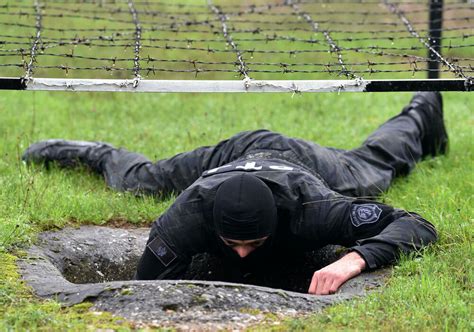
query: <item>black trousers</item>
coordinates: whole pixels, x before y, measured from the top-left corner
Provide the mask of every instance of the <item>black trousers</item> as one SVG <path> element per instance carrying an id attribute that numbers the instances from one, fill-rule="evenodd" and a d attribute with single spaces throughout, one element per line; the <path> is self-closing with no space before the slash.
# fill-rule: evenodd
<path id="1" fill-rule="evenodd" d="M 280 156 L 303 166 L 320 176 L 331 189 L 344 195 L 356 197 L 374 197 L 386 190 L 396 176 L 407 174 L 422 157 L 421 131 L 414 119 L 406 114 L 401 114 L 389 120 L 381 126 L 358 148 L 351 150 L 345 150 L 323 147 L 312 142 L 289 137 L 273 132 L 261 130 L 242 132 L 213 146 L 201 147 L 189 152 L 179 154 L 171 158 L 153 162 L 142 155 L 124 150 L 104 146 L 89 155 L 95 170 L 103 174 L 109 186 L 119 190 L 156 194 L 179 193 L 188 187 L 206 170 L 220 166 L 250 154 L 276 153 Z"/>

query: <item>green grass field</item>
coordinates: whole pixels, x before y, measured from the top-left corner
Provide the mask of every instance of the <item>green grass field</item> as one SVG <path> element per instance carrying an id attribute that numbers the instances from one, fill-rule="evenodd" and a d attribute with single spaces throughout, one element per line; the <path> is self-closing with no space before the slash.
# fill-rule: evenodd
<path id="1" fill-rule="evenodd" d="M 133 94 L 17 92 L 0 92 L 0 185 L 0 330 L 77 330 L 105 328 L 126 329 L 134 328 L 129 323 L 105 314 L 89 313 L 85 304 L 63 310 L 57 302 L 37 300 L 22 282 L 16 268 L 15 261 L 41 230 L 62 228 L 67 225 L 102 224 L 118 220 L 125 220 L 134 223 L 151 223 L 173 200 L 158 201 L 149 197 L 139 198 L 107 189 L 102 179 L 83 170 L 46 170 L 40 167 L 28 168 L 19 161 L 20 154 L 32 142 L 48 138 L 99 140 L 140 152 L 155 160 L 203 145 L 213 144 L 241 130 L 265 128 L 340 148 L 353 148 L 362 142 L 367 135 L 386 119 L 398 113 L 410 98 L 410 94 L 395 93 L 381 94 L 306 94 L 302 95 L 280 94 Z M 427 250 L 421 258 L 404 260 L 395 267 L 386 287 L 369 297 L 345 303 L 313 316 L 257 328 L 328 330 L 473 330 L 473 298 L 472 197 L 473 134 L 472 93 L 445 93 L 445 114 L 450 137 L 450 155 L 422 162 L 409 177 L 397 180 L 382 200 L 395 206 L 419 213 L 436 225 L 440 235 L 439 242 Z"/>
<path id="2" fill-rule="evenodd" d="M 150 197 L 137 197 L 108 189 L 103 180 L 83 170 L 67 170 L 26 167 L 20 160 L 21 153 L 32 143 L 41 139 L 58 138 L 103 141 L 145 154 L 151 159 L 160 159 L 204 145 L 214 144 L 242 130 L 263 128 L 314 141 L 322 145 L 348 149 L 356 147 L 383 121 L 397 114 L 410 99 L 410 93 L 367 94 L 129 94 L 125 93 L 17 92 L 0 91 L 0 331 L 77 331 L 106 329 L 127 330 L 136 328 L 133 324 L 105 313 L 89 312 L 90 303 L 62 309 L 59 302 L 38 300 L 21 280 L 15 262 L 41 231 L 85 224 L 105 225 L 119 221 L 148 225 L 169 206 L 173 199 L 158 200 Z M 422 215 L 438 228 L 439 242 L 427 249 L 423 256 L 412 259 L 403 258 L 395 268 L 386 286 L 368 297 L 344 303 L 309 317 L 269 323 L 254 328 L 282 330 L 335 330 L 474 331 L 473 219 L 473 113 L 474 93 L 444 93 L 445 115 L 450 138 L 450 155 L 423 161 L 408 178 L 399 179 L 381 199 L 387 203 Z M 10 48 L 23 47 L 29 49 L 34 34 L 34 10 L 31 6 L 29 15 L 18 15 L 16 9 L 3 8 L 1 22 L 31 24 L 33 28 L 1 25 L 2 34 L 16 37 L 3 37 L 1 53 Z M 299 38 L 317 38 L 324 43 L 310 46 L 325 53 L 298 54 L 294 59 L 286 55 L 258 55 L 246 59 L 251 62 L 337 62 L 335 54 L 327 52 L 328 46 L 320 34 L 294 33 Z M 149 55 L 157 58 L 216 61 L 235 61 L 235 53 L 208 53 L 173 50 L 163 52 L 146 45 L 153 33 L 145 32 L 141 57 L 145 59 Z M 58 53 L 107 58 L 92 65 L 109 67 L 114 56 L 133 58 L 133 48 L 107 48 L 66 45 L 52 49 Z M 99 29 L 106 24 L 102 21 L 45 17 L 43 23 L 50 27 L 86 27 Z M 40 55 L 37 65 L 89 66 L 92 62 L 74 58 Z M 310 47 L 285 41 L 241 44 L 243 48 L 290 50 Z M 259 73 L 255 79 L 287 79 L 344 78 L 324 75 L 269 74 Z M 187 38 L 209 37 L 220 40 L 210 43 L 193 43 L 194 47 L 225 48 L 223 36 L 188 33 Z M 157 73 L 141 73 L 147 79 L 194 79 L 194 74 Z M 419 43 L 412 39 L 399 39 L 393 34 L 394 41 L 377 41 L 378 46 L 406 47 Z M 43 39 L 74 39 L 77 32 L 61 32 L 44 29 Z M 446 48 L 443 54 L 449 57 L 472 57 L 472 48 Z M 64 70 L 37 68 L 35 77 L 64 77 Z M 23 67 L 0 67 L 0 76 L 24 76 Z M 68 78 L 93 77 L 105 72 L 70 70 Z M 221 74 L 199 74 L 198 79 L 240 79 L 232 73 Z M 369 74 L 364 78 L 412 78 L 411 73 L 393 73 L 389 75 Z M 352 53 L 349 61 L 365 63 L 352 70 L 366 70 L 366 54 Z M 0 64 L 21 62 L 17 53 L 0 57 Z M 132 71 L 106 73 L 106 78 L 132 78 Z M 369 47 L 373 41 L 344 42 L 344 47 Z M 126 2 L 116 5 L 125 10 L 114 18 L 130 19 Z M 472 35 L 453 41 L 453 45 L 470 45 L 473 39 Z M 109 23 L 115 27 L 133 29 L 131 24 Z M 308 9 L 321 11 L 321 18 L 327 20 L 320 4 Z M 117 61 L 117 65 L 131 69 L 134 63 Z M 163 32 L 157 36 L 175 38 L 175 33 Z M 89 4 L 78 4 L 83 10 L 97 8 Z M 33 5 L 31 0 L 7 3 Z M 104 34 L 98 31 L 89 33 L 89 38 Z M 425 72 L 416 72 L 413 77 L 424 78 Z M 49 9 L 49 13 L 62 14 L 60 9 Z M 412 65 L 403 64 L 399 68 L 412 70 Z M 345 34 L 333 34 L 333 38 L 345 38 Z M 239 38 L 253 37 L 253 34 L 240 34 Z M 21 34 L 24 45 L 16 45 Z M 156 63 L 174 69 L 173 64 Z M 373 61 L 383 61 L 372 53 Z M 365 32 L 358 37 L 375 36 Z M 206 19 L 206 13 L 194 19 Z M 197 4 L 198 0 L 185 0 Z"/>

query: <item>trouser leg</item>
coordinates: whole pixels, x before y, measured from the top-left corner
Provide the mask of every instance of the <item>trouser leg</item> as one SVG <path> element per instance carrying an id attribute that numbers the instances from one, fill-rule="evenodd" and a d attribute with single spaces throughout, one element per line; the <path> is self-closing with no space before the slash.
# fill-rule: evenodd
<path id="1" fill-rule="evenodd" d="M 109 186 L 118 190 L 122 190 L 155 194 L 179 193 L 193 183 L 206 170 L 220 166 L 249 154 L 257 155 L 263 150 L 271 150 L 271 155 L 277 155 L 303 166 L 324 179 L 330 188 L 344 195 L 357 196 L 374 196 L 387 188 L 394 176 L 407 173 L 421 157 L 420 132 L 412 117 L 403 114 L 392 119 L 378 129 L 360 148 L 350 151 L 346 151 L 323 147 L 311 142 L 287 137 L 283 135 L 265 130 L 242 132 L 214 146 L 204 147 L 153 163 L 142 155 L 100 143 L 57 140 L 42 141 L 30 146 L 22 157 L 26 161 L 42 162 L 56 161 L 65 166 L 73 165 L 78 161 L 104 176 Z"/>
<path id="2" fill-rule="evenodd" d="M 341 157 L 351 174 L 351 180 L 346 183 L 354 187 L 343 188 L 351 192 L 353 196 L 376 196 L 387 189 L 395 177 L 408 174 L 422 158 L 446 153 L 448 145 L 448 137 L 444 123 L 442 96 L 437 92 L 421 92 L 414 95 L 409 103 L 400 114 L 389 120 L 377 129 L 360 147 L 350 151 L 341 151 Z M 336 190 L 341 184 L 340 182 L 335 184 Z"/>
<path id="3" fill-rule="evenodd" d="M 140 154 L 132 153 L 122 149 L 113 149 L 103 164 L 103 172 L 108 184 L 115 189 L 155 193 L 179 192 L 187 188 L 206 170 L 223 165 L 250 153 L 262 150 L 278 151 L 295 162 L 305 166 L 323 178 L 331 189 L 342 194 L 355 197 L 368 196 L 376 196 L 387 189 L 394 177 L 407 174 L 421 158 L 422 154 L 420 129 L 413 118 L 405 114 L 400 114 L 379 127 L 359 148 L 348 151 L 323 147 L 311 142 L 287 137 L 283 135 L 267 131 L 254 131 L 240 133 L 212 147 L 203 147 L 153 163 Z"/>
<path id="4" fill-rule="evenodd" d="M 420 137 L 420 130 L 413 118 L 404 114 L 400 114 L 379 127 L 360 147 L 350 151 L 322 147 L 311 142 L 293 139 L 289 139 L 293 148 L 307 166 L 319 174 L 326 182 L 331 189 L 346 196 L 359 197 L 374 197 L 387 190 L 394 177 L 407 174 L 421 158 L 422 152 Z"/>
<path id="5" fill-rule="evenodd" d="M 179 193 L 195 181 L 200 176 L 202 167 L 207 161 L 205 157 L 212 153 L 212 148 L 208 147 L 202 147 L 191 152 L 180 154 L 172 158 L 153 162 L 141 154 L 135 153 L 122 149 L 115 149 L 111 151 L 109 155 L 105 157 L 105 161 L 101 170 L 108 185 L 116 190 L 125 191 L 131 191 L 136 193 L 157 194 Z"/>
<path id="6" fill-rule="evenodd" d="M 313 143 L 292 139 L 288 140 L 299 157 L 304 159 L 305 164 L 319 174 L 328 184 L 330 188 L 344 195 L 359 197 L 368 196 L 376 196 L 387 189 L 396 176 L 408 174 L 421 158 L 446 153 L 448 144 L 448 136 L 444 124 L 441 94 L 434 92 L 416 93 L 401 113 L 389 120 L 381 126 L 358 148 L 348 151 L 320 147 Z"/>
<path id="7" fill-rule="evenodd" d="M 201 147 L 189 152 L 181 153 L 171 158 L 160 160 L 154 163 L 142 155 L 121 149 L 113 149 L 106 154 L 102 154 L 100 163 L 101 167 L 100 171 L 104 176 L 108 185 L 117 190 L 122 190 L 155 194 L 156 193 L 166 194 L 171 192 L 178 193 L 190 186 L 206 170 L 224 165 L 242 156 L 271 133 L 262 130 L 239 133 L 227 140 L 222 141 L 215 146 Z"/>
<path id="8" fill-rule="evenodd" d="M 342 157 L 352 175 L 354 187 L 353 190 L 354 196 L 361 197 L 367 197 L 376 196 L 387 190 L 394 178 L 398 176 L 408 174 L 415 166 L 416 162 L 420 161 L 422 155 L 421 132 L 415 120 L 411 117 L 405 114 L 401 114 L 388 121 L 377 129 L 360 147 L 350 151 L 342 152 Z"/>
<path id="9" fill-rule="evenodd" d="M 407 173 L 421 157 L 421 150 L 418 127 L 412 117 L 401 115 L 390 120 L 379 128 L 360 148 L 348 151 L 324 147 L 304 140 L 287 137 L 283 135 L 265 130 L 242 132 L 214 146 L 204 147 L 153 163 L 140 154 L 132 153 L 122 149 L 113 149 L 102 164 L 103 172 L 108 184 L 115 189 L 151 193 L 160 193 L 179 192 L 187 188 L 206 170 L 218 167 L 249 154 L 270 150 L 287 159 L 305 167 L 324 180 L 332 190 L 348 196 L 375 196 L 387 189 L 394 176 Z"/>
<path id="10" fill-rule="evenodd" d="M 31 145 L 22 155 L 22 159 L 26 162 L 42 163 L 47 165 L 51 162 L 55 162 L 59 165 L 65 167 L 75 166 L 79 164 L 85 165 L 93 171 L 104 176 L 109 186 L 115 189 L 140 193 L 156 194 L 179 193 L 192 184 L 206 170 L 221 166 L 241 157 L 260 142 L 267 144 L 276 134 L 263 130 L 238 133 L 227 140 L 222 141 L 214 146 L 198 148 L 192 151 L 179 154 L 171 158 L 153 162 L 141 154 L 130 152 L 124 149 L 118 149 L 108 144 L 97 142 L 73 141 L 54 139 L 37 142 Z"/>

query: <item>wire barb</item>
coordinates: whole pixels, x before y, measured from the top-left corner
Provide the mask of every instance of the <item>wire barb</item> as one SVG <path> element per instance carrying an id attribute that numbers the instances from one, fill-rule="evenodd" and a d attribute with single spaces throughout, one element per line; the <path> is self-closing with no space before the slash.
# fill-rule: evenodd
<path id="1" fill-rule="evenodd" d="M 146 79 L 175 79 L 180 78 L 213 80 L 242 78 L 244 87 L 252 87 L 252 81 L 275 79 L 299 80 L 356 79 L 400 78 L 417 79 L 426 73 L 438 74 L 445 73 L 444 77 L 472 77 L 474 72 L 474 58 L 469 50 L 474 47 L 474 7 L 466 3 L 444 3 L 443 29 L 435 27 L 433 31 L 443 32 L 443 37 L 435 44 L 427 36 L 431 35 L 426 17 L 426 2 L 399 0 L 337 0 L 290 0 L 273 3 L 247 3 L 216 5 L 210 0 L 204 5 L 178 4 L 170 0 L 160 2 L 135 0 L 120 1 L 72 0 L 35 0 L 33 6 L 20 2 L 0 4 L 0 67 L 5 76 L 20 77 L 26 82 L 40 74 L 47 77 L 130 78 L 127 84 L 136 88 Z M 440 45 L 436 55 L 432 60 L 426 55 L 431 45 Z M 427 67 L 430 62 L 441 66 Z M 342 4 L 358 4 L 350 7 Z"/>
<path id="2" fill-rule="evenodd" d="M 251 80 L 247 72 L 248 68 L 243 59 L 242 54 L 233 40 L 231 35 L 228 32 L 227 22 L 228 18 L 219 8 L 212 4 L 212 0 L 208 0 L 208 5 L 212 12 L 218 17 L 221 22 L 222 30 L 223 35 L 227 42 L 232 48 L 235 53 L 236 53 L 239 65 L 238 68 L 239 72 L 244 78 L 244 80 Z"/>
<path id="3" fill-rule="evenodd" d="M 355 74 L 349 71 L 346 67 L 342 58 L 341 48 L 337 45 L 331 37 L 329 32 L 326 30 L 321 30 L 326 40 L 330 47 L 330 52 L 335 52 L 337 55 L 338 61 L 341 67 L 341 73 L 350 79 L 359 78 Z M 308 24 L 310 24 L 314 32 L 320 32 L 319 24 L 315 22 L 309 14 L 300 10 L 298 6 L 291 0 L 287 0 L 285 3 L 293 9 L 294 14 L 305 19 Z"/>
<path id="4" fill-rule="evenodd" d="M 140 64 L 141 30 L 141 25 L 139 20 L 138 15 L 132 0 L 128 0 L 128 4 L 133 20 L 135 27 L 135 43 L 134 54 L 135 54 L 133 62 L 134 62 L 134 78 L 133 87 L 136 88 L 141 80 L 140 71 Z"/>
<path id="5" fill-rule="evenodd" d="M 36 34 L 30 50 L 30 60 L 26 68 L 26 72 L 23 78 L 23 81 L 26 85 L 30 80 L 32 76 L 34 64 L 36 61 L 38 46 L 41 40 L 42 18 L 41 12 L 42 10 L 39 0 L 35 0 L 34 4 L 35 8 L 36 18 L 35 26 L 36 30 Z"/>
<path id="6" fill-rule="evenodd" d="M 410 34 L 411 34 L 416 38 L 432 52 L 432 54 L 436 55 L 440 61 L 446 65 L 450 70 L 458 76 L 462 78 L 466 79 L 466 77 L 463 73 L 461 69 L 452 64 L 445 59 L 423 38 L 419 34 L 414 28 L 410 22 L 406 17 L 402 11 L 394 4 L 387 0 L 382 0 L 383 2 L 390 12 L 398 16 L 401 21 L 403 22 Z"/>

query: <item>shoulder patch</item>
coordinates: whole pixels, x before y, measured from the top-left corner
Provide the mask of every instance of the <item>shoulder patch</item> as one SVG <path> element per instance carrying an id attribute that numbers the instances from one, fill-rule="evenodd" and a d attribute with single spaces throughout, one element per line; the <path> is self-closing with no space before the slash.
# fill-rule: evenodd
<path id="1" fill-rule="evenodd" d="M 352 224 L 356 227 L 366 224 L 374 223 L 378 221 L 383 210 L 375 204 L 353 204 L 351 207 L 350 216 Z"/>
<path id="2" fill-rule="evenodd" d="M 155 237 L 151 242 L 147 244 L 147 246 L 151 251 L 166 268 L 169 264 L 170 264 L 175 260 L 177 256 L 173 251 L 161 238 L 157 237 Z"/>

